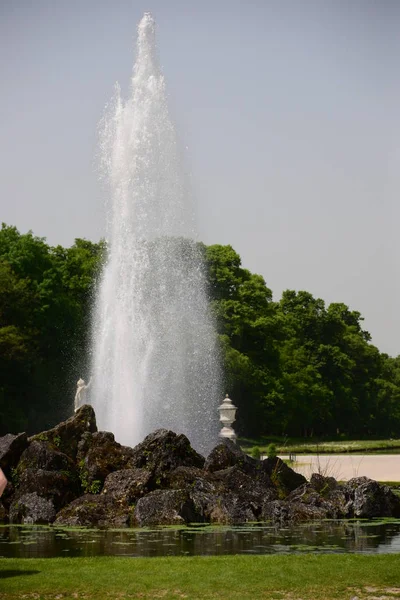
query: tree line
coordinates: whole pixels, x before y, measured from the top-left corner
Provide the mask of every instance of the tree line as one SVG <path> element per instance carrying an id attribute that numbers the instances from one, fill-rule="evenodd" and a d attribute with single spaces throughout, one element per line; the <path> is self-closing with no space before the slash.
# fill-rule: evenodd
<path id="1" fill-rule="evenodd" d="M 242 267 L 240 257 L 231 246 L 199 244 L 204 257 L 211 304 L 219 338 L 226 390 L 238 407 L 236 429 L 242 436 L 255 437 L 264 435 L 313 436 L 359 436 L 394 437 L 400 434 L 400 357 L 394 358 L 380 352 L 371 342 L 371 336 L 362 328 L 362 315 L 342 303 L 332 303 L 328 306 L 308 292 L 288 290 L 275 302 L 263 278 Z M 95 243 L 78 238 L 70 248 L 49 246 L 44 239 L 30 233 L 22 234 L 14 227 L 3 224 L 0 233 L 0 434 L 22 431 L 33 433 L 51 426 L 71 414 L 77 378 L 88 372 L 91 310 L 96 284 L 106 252 L 105 241 Z"/>

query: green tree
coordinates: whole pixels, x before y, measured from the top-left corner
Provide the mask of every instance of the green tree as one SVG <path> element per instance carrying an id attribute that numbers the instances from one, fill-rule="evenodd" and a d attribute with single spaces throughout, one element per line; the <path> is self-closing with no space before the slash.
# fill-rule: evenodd
<path id="1" fill-rule="evenodd" d="M 279 353 L 277 342 L 279 335 L 280 322 L 276 314 L 276 307 L 272 300 L 272 293 L 261 276 L 242 268 L 240 256 L 229 246 L 214 245 L 206 248 L 205 253 L 208 270 L 209 286 L 212 306 L 216 319 L 218 332 L 220 336 L 225 375 L 226 388 L 238 407 L 238 420 L 235 426 L 239 432 L 245 432 L 249 435 L 257 435 L 263 432 L 266 422 L 272 427 L 276 404 L 279 400 L 276 373 L 279 369 Z"/>

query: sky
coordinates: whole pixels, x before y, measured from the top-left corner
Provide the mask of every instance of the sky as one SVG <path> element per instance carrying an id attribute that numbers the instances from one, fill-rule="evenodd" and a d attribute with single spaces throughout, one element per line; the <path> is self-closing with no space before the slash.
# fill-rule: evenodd
<path id="1" fill-rule="evenodd" d="M 400 3 L 396 0 L 174 0 L 0 0 L 0 221 L 46 238 L 50 244 L 69 246 L 79 236 L 95 241 L 105 234 L 104 192 L 99 184 L 96 163 L 97 126 L 117 80 L 127 96 L 134 58 L 137 24 L 146 10 L 156 19 L 158 50 L 166 80 L 171 113 L 176 124 L 196 202 L 199 238 L 207 244 L 231 244 L 241 257 L 243 267 L 263 275 L 277 301 L 285 289 L 306 290 L 328 303 L 342 302 L 362 314 L 373 343 L 382 351 L 397 357 L 400 353 L 400 241 L 397 231 L 400 218 L 400 81 L 398 65 L 400 53 Z"/>

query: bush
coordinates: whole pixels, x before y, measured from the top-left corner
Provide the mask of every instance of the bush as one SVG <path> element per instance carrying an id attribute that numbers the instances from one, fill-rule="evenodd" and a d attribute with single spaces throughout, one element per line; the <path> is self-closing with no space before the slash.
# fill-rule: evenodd
<path id="1" fill-rule="evenodd" d="M 268 445 L 267 450 L 267 457 L 270 459 L 276 458 L 277 454 L 277 452 L 276 445 L 272 443 Z"/>

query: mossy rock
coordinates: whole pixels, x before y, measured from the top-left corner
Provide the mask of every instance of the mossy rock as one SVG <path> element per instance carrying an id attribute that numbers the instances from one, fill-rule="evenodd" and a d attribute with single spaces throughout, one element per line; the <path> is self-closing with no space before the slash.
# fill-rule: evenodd
<path id="1" fill-rule="evenodd" d="M 77 464 L 83 492 L 89 492 L 94 491 L 93 486 L 97 482 L 97 487 L 96 491 L 100 492 L 107 477 L 110 473 L 130 468 L 132 463 L 133 450 L 116 442 L 113 434 L 109 432 L 95 432 L 94 434 L 86 433 L 83 437 L 79 445 L 77 456 Z"/>
<path id="2" fill-rule="evenodd" d="M 134 510 L 133 517 L 133 522 L 139 526 L 166 525 L 181 525 L 192 522 L 199 522 L 203 520 L 202 515 L 196 511 L 195 505 L 189 494 L 184 490 L 155 490 L 139 500 Z"/>
<path id="3" fill-rule="evenodd" d="M 21 474 L 17 491 L 14 497 L 15 500 L 26 494 L 37 492 L 40 497 L 52 500 L 55 510 L 58 511 L 64 506 L 79 496 L 80 492 L 80 487 L 77 473 L 73 471 L 63 470 L 58 471 L 50 470 L 27 468 Z"/>
<path id="4" fill-rule="evenodd" d="M 53 522 L 56 516 L 56 511 L 53 503 L 51 499 L 47 499 L 42 497 L 35 492 L 24 495 L 13 501 L 10 507 L 9 518 L 11 523 L 34 524 L 48 524 Z"/>
<path id="5" fill-rule="evenodd" d="M 75 500 L 65 507 L 58 513 L 55 521 L 55 525 L 70 526 L 95 527 L 127 527 L 131 525 L 133 507 L 123 502 L 118 502 L 106 495 L 97 495 L 87 494 Z"/>
<path id="6" fill-rule="evenodd" d="M 75 464 L 69 456 L 56 449 L 50 442 L 46 441 L 33 440 L 22 454 L 14 474 L 14 482 L 17 489 L 23 473 L 28 469 L 35 470 L 42 469 L 46 471 L 56 471 L 75 472 Z"/>
<path id="7" fill-rule="evenodd" d="M 86 432 L 93 433 L 97 431 L 96 418 L 93 408 L 89 405 L 84 405 L 71 417 L 67 420 L 59 424 L 53 428 L 30 437 L 28 441 L 42 441 L 50 443 L 53 447 L 66 454 L 72 459 L 75 460 L 77 453 L 79 441 Z"/>
<path id="8" fill-rule="evenodd" d="M 152 473 L 153 488 L 163 486 L 167 479 L 170 472 L 181 466 L 200 468 L 204 466 L 205 459 L 192 448 L 188 439 L 185 435 L 175 433 L 165 429 L 159 429 L 147 436 L 143 442 L 134 447 L 132 458 L 130 462 L 131 467 L 140 468 L 144 468 Z"/>

